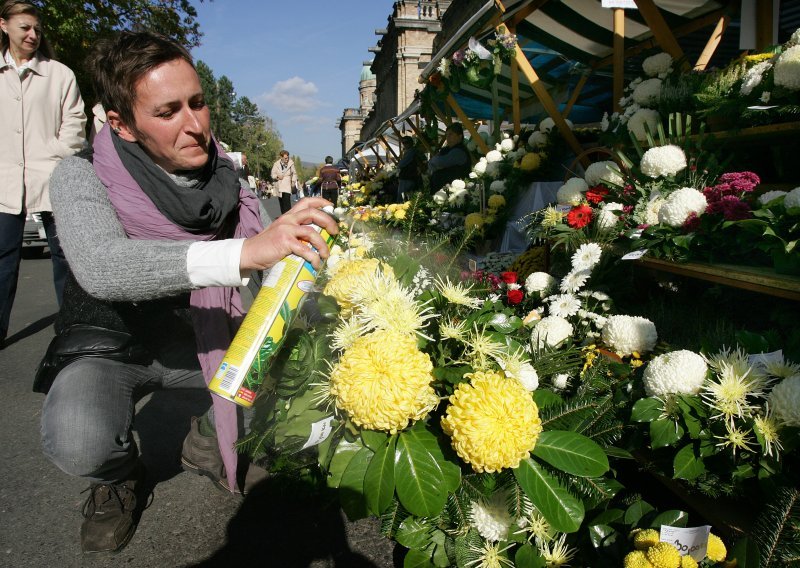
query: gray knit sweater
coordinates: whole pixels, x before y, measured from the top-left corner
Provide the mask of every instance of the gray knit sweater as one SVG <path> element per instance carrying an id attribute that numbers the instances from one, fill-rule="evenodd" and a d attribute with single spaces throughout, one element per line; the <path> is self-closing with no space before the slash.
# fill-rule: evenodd
<path id="1" fill-rule="evenodd" d="M 60 242 L 71 269 L 81 287 L 92 296 L 102 300 L 135 302 L 177 295 L 193 289 L 187 270 L 187 253 L 192 241 L 138 240 L 128 238 L 109 199 L 106 189 L 95 173 L 93 166 L 85 157 L 75 156 L 63 159 L 53 172 L 50 183 L 51 199 Z M 265 227 L 271 220 L 262 205 L 261 214 Z"/>

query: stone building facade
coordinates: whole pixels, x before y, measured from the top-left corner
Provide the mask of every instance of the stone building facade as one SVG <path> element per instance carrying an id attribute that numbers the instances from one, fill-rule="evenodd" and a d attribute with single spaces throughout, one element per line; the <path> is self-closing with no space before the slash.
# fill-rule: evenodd
<path id="1" fill-rule="evenodd" d="M 357 141 L 368 140 L 383 122 L 398 115 L 413 102 L 415 91 L 420 88 L 418 80 L 421 69 L 432 59 L 434 40 L 441 29 L 441 20 L 446 10 L 452 4 L 451 0 L 396 0 L 386 28 L 374 30 L 380 38 L 376 46 L 370 47 L 369 51 L 375 54 L 370 68 L 375 80 L 374 105 L 364 114 L 364 94 L 360 85 L 362 108 L 360 113 L 346 108 L 338 126 L 342 132 L 342 145 L 345 152 L 352 147 L 351 138 L 359 113 L 362 123 Z"/>
<path id="2" fill-rule="evenodd" d="M 349 149 L 357 142 L 361 140 L 361 132 L 365 119 L 373 108 L 375 99 L 376 79 L 370 68 L 372 61 L 366 61 L 363 66 L 359 82 L 359 108 L 345 108 L 342 116 L 338 121 L 337 126 L 341 132 L 342 156 L 346 155 Z"/>

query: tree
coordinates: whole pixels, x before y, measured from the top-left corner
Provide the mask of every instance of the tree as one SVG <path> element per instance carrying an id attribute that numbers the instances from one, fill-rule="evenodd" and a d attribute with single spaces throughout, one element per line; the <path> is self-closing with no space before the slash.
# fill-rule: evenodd
<path id="1" fill-rule="evenodd" d="M 198 46 L 201 36 L 196 10 L 189 0 L 84 0 L 80 2 L 73 0 L 31 0 L 40 8 L 45 33 L 55 52 L 56 58 L 75 72 L 82 95 L 90 107 L 96 99 L 83 63 L 93 44 L 100 38 L 107 37 L 120 30 L 154 30 L 174 39 L 188 48 Z"/>

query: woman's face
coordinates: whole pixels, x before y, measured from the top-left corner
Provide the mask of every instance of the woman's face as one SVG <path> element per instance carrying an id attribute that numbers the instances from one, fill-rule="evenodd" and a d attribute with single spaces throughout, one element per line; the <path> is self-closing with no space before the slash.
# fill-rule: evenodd
<path id="1" fill-rule="evenodd" d="M 202 168 L 207 162 L 211 139 L 209 110 L 206 104 L 197 73 L 189 63 L 181 58 L 160 65 L 146 74 L 136 83 L 133 113 L 135 121 L 135 127 L 121 123 L 117 115 L 109 116 L 110 126 L 120 128 L 119 135 L 125 140 L 139 143 L 154 162 L 170 173 L 181 170 L 192 170 Z"/>
<path id="2" fill-rule="evenodd" d="M 32 15 L 23 13 L 14 15 L 7 19 L 0 18 L 0 29 L 9 36 L 9 44 L 12 55 L 17 59 L 22 59 L 27 60 L 31 59 L 39 47 L 42 34 L 40 23 L 38 18 Z"/>

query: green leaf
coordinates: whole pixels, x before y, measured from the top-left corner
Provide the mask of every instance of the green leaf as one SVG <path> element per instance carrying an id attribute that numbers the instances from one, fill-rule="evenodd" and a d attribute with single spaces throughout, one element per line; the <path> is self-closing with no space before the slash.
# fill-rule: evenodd
<path id="1" fill-rule="evenodd" d="M 633 455 L 628 451 L 618 447 L 614 446 L 608 446 L 604 448 L 604 450 L 607 456 L 614 458 L 621 459 L 634 459 Z"/>
<path id="2" fill-rule="evenodd" d="M 681 439 L 684 433 L 683 428 L 671 419 L 659 419 L 650 423 L 650 435 L 652 448 L 656 449 L 672 445 Z"/>
<path id="3" fill-rule="evenodd" d="M 546 431 L 541 433 L 532 453 L 553 466 L 569 474 L 584 477 L 595 477 L 603 475 L 609 468 L 608 458 L 601 447 L 589 438 L 575 432 L 567 431 Z"/>
<path id="4" fill-rule="evenodd" d="M 690 481 L 695 479 L 705 473 L 706 469 L 703 462 L 702 458 L 695 454 L 694 444 L 689 444 L 680 449 L 674 457 L 673 462 L 674 473 L 673 478 L 678 479 L 684 479 Z"/>
<path id="5" fill-rule="evenodd" d="M 342 440 L 338 445 L 331 460 L 328 473 L 327 483 L 328 487 L 335 489 L 339 487 L 343 475 L 350 462 L 363 447 L 360 440 L 352 443 Z"/>
<path id="6" fill-rule="evenodd" d="M 534 401 L 540 409 L 546 408 L 546 407 L 563 403 L 563 399 L 557 394 L 552 391 L 545 389 L 538 389 L 534 391 L 533 396 Z"/>
<path id="7" fill-rule="evenodd" d="M 613 523 L 618 522 L 622 519 L 624 515 L 624 511 L 620 509 L 613 508 L 601 512 L 589 522 L 589 525 L 600 524 L 609 524 Z"/>
<path id="8" fill-rule="evenodd" d="M 651 523 L 651 528 L 659 529 L 663 525 L 678 527 L 686 527 L 689 517 L 687 512 L 679 510 L 670 510 L 661 513 L 655 517 Z"/>
<path id="9" fill-rule="evenodd" d="M 416 516 L 433 516 L 439 513 L 444 507 L 447 496 L 447 490 L 445 486 L 445 475 L 436 460 L 427 450 L 413 430 L 399 434 L 395 455 L 395 481 L 398 498 L 405 509 Z"/>
<path id="10" fill-rule="evenodd" d="M 447 568 L 451 566 L 451 563 L 447 553 L 447 543 L 448 537 L 446 533 L 439 529 L 435 529 L 431 537 L 431 543 L 429 547 L 429 552 L 432 548 L 432 560 L 434 565 L 438 568 Z"/>
<path id="11" fill-rule="evenodd" d="M 434 459 L 442 471 L 445 480 L 444 485 L 447 492 L 455 492 L 459 487 L 461 483 L 461 468 L 458 460 L 450 446 L 445 445 L 448 438 L 442 434 L 440 430 L 438 436 L 430 424 L 425 422 L 419 421 L 406 433 L 415 437 L 425 449 Z"/>
<path id="12" fill-rule="evenodd" d="M 576 498 L 560 485 L 559 480 L 547 472 L 530 457 L 521 461 L 518 467 L 513 470 L 515 476 L 520 485 L 542 514 L 555 530 L 568 533 L 577 531 L 584 517 L 584 509 L 582 501 Z"/>
<path id="13" fill-rule="evenodd" d="M 638 400 L 634 405 L 631 414 L 631 420 L 637 422 L 651 422 L 657 419 L 663 413 L 663 402 L 655 398 L 644 398 Z"/>
<path id="14" fill-rule="evenodd" d="M 395 540 L 403 546 L 413 550 L 423 550 L 430 544 L 433 527 L 425 520 L 414 517 L 407 517 L 400 525 L 396 533 Z"/>
<path id="15" fill-rule="evenodd" d="M 385 446 L 389 437 L 388 433 L 368 430 L 361 430 L 361 438 L 364 445 L 376 453 L 381 448 Z"/>
<path id="16" fill-rule="evenodd" d="M 353 521 L 368 516 L 367 506 L 364 494 L 364 479 L 366 471 L 373 456 L 373 452 L 367 448 L 362 448 L 353 457 L 343 474 L 339 487 L 339 498 L 342 510 L 346 513 L 349 520 Z"/>
<path id="17" fill-rule="evenodd" d="M 543 568 L 546 566 L 546 562 L 544 558 L 540 556 L 537 549 L 527 543 L 518 549 L 514 558 L 516 568 Z"/>
<path id="18" fill-rule="evenodd" d="M 625 512 L 624 519 L 625 524 L 628 525 L 635 526 L 642 517 L 648 513 L 655 510 L 654 508 L 646 502 L 640 499 L 629 506 Z"/>
<path id="19" fill-rule="evenodd" d="M 392 437 L 378 449 L 367 468 L 364 480 L 364 491 L 368 507 L 373 514 L 380 515 L 387 509 L 392 502 L 395 488 L 394 469 L 394 462 L 396 442 L 396 437 Z"/>
<path id="20" fill-rule="evenodd" d="M 745 537 L 736 542 L 729 553 L 728 558 L 735 559 L 737 568 L 760 568 L 760 561 L 761 555 L 759 547 L 753 538 Z"/>
<path id="21" fill-rule="evenodd" d="M 431 556 L 428 552 L 419 550 L 409 550 L 404 559 L 403 568 L 436 568 L 435 565 L 431 562 L 430 557 Z"/>
<path id="22" fill-rule="evenodd" d="M 596 524 L 588 527 L 589 536 L 592 543 L 595 548 L 599 549 L 613 545 L 617 540 L 619 536 L 619 532 L 617 530 L 610 526 L 602 524 Z"/>
<path id="23" fill-rule="evenodd" d="M 769 351 L 769 343 L 766 338 L 759 334 L 750 332 L 745 330 L 742 330 L 736 333 L 736 339 L 738 344 L 744 348 L 747 353 L 765 353 Z"/>

